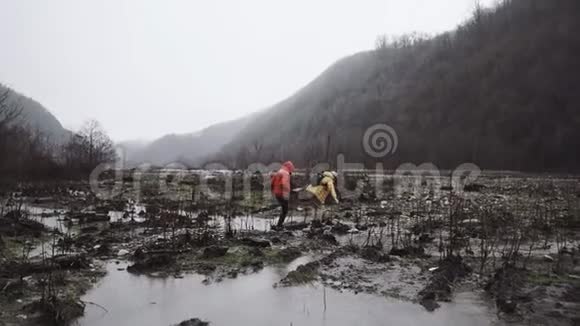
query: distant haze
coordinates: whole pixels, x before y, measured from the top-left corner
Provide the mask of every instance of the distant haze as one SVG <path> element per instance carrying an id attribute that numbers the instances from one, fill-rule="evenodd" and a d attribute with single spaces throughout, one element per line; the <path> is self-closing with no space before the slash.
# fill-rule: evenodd
<path id="1" fill-rule="evenodd" d="M 69 0 L 0 0 L 0 81 L 37 100 L 53 112 L 66 127 L 76 130 L 85 119 L 95 118 L 101 122 L 114 140 L 135 139 L 152 139 L 168 133 L 192 132 L 217 122 L 230 120 L 270 106 L 284 99 L 306 84 L 339 58 L 373 47 L 378 34 L 396 35 L 416 31 L 434 34 L 451 29 L 468 17 L 474 7 L 474 1 L 466 0 L 433 1 L 429 0 L 286 1 L 250 0 L 243 1 Z M 481 3 L 489 6 L 496 1 L 488 0 Z"/>

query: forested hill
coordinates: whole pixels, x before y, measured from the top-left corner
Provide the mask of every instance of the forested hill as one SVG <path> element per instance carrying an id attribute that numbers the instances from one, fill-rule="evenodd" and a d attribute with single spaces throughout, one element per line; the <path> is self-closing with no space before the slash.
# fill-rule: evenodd
<path id="1" fill-rule="evenodd" d="M 22 125 L 32 132 L 38 132 L 52 144 L 62 145 L 70 138 L 71 132 L 63 127 L 59 121 L 51 112 L 38 102 L 30 98 L 16 92 L 1 84 L 0 85 L 0 94 L 7 94 L 6 105 L 16 108 L 19 112 L 19 116 L 14 122 Z"/>
<path id="2" fill-rule="evenodd" d="M 357 54 L 339 61 L 303 89 L 251 121 L 235 139 L 224 147 L 217 158 L 239 167 L 253 161 L 271 162 L 291 159 L 301 166 L 335 157 L 339 153 L 344 153 L 348 162 L 374 163 L 376 159 L 366 154 L 361 143 L 365 129 L 377 123 L 386 123 L 395 129 L 399 138 L 396 152 L 381 161 L 394 168 L 403 162 L 431 162 L 442 168 L 452 168 L 463 162 L 473 162 L 484 168 L 545 171 L 550 170 L 580 170 L 580 84 L 577 79 L 580 68 L 580 0 L 510 0 L 491 10 L 476 9 L 472 18 L 455 30 L 432 38 L 409 35 L 396 39 L 379 41 L 376 50 Z"/>

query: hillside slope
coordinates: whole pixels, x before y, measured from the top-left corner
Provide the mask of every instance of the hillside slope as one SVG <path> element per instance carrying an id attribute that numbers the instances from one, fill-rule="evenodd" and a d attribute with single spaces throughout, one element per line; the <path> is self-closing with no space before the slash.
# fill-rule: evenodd
<path id="1" fill-rule="evenodd" d="M 14 91 L 10 91 L 8 99 L 8 105 L 18 107 L 21 111 L 19 119 L 16 122 L 26 126 L 32 131 L 38 131 L 44 136 L 48 138 L 49 142 L 56 144 L 63 144 L 69 139 L 71 132 L 63 127 L 57 118 L 47 109 L 35 100 L 20 94 Z M 0 93 L 4 93 L 8 88 L 0 84 Z"/>
<path id="2" fill-rule="evenodd" d="M 235 139 L 224 147 L 218 157 L 233 165 L 242 166 L 251 161 L 271 162 L 292 159 L 302 166 L 318 161 L 333 160 L 338 153 L 344 153 L 348 162 L 361 162 L 369 165 L 378 160 L 366 154 L 361 143 L 365 130 L 376 123 L 386 123 L 394 128 L 398 137 L 397 152 L 381 160 L 392 168 L 404 162 L 422 163 L 431 162 L 442 168 L 452 168 L 464 162 L 474 162 L 484 168 L 526 170 L 578 170 L 580 166 L 580 89 L 576 74 L 580 67 L 580 37 L 576 34 L 580 27 L 580 2 L 572 0 L 551 1 L 510 0 L 491 10 L 476 10 L 473 18 L 454 31 L 429 39 L 406 37 L 382 46 L 371 52 L 360 53 L 339 61 L 311 83 L 288 99 L 276 105 L 251 122 Z"/>
<path id="3" fill-rule="evenodd" d="M 184 164 L 188 166 L 198 166 L 202 164 L 204 159 L 214 154 L 223 146 L 232 140 L 249 122 L 250 117 L 230 121 L 214 125 L 195 133 L 187 134 L 172 134 L 166 135 L 147 144 L 136 144 L 133 142 L 128 142 L 117 144 L 126 150 L 126 160 L 129 165 L 137 165 L 143 163 L 148 163 L 160 166 L 172 163 L 177 163 Z"/>

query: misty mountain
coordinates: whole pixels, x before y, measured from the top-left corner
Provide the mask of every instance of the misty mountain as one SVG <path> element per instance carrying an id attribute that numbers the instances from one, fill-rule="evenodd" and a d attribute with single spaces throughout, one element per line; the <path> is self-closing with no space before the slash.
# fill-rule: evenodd
<path id="1" fill-rule="evenodd" d="M 149 145 L 149 141 L 139 140 L 128 140 L 126 141 L 116 142 L 115 146 L 122 151 L 122 155 L 125 159 L 134 158 L 138 155 Z"/>
<path id="2" fill-rule="evenodd" d="M 342 59 L 297 93 L 257 116 L 214 157 L 240 168 L 256 160 L 266 163 L 291 159 L 302 167 L 320 161 L 334 161 L 338 153 L 345 154 L 347 162 L 359 162 L 371 166 L 379 160 L 391 168 L 405 162 L 419 163 L 430 162 L 441 168 L 454 168 L 463 162 L 472 162 L 489 169 L 540 170 L 578 170 L 580 165 L 580 85 L 577 81 L 580 68 L 580 38 L 577 33 L 580 29 L 580 2 L 572 0 L 550 1 L 506 0 L 495 9 L 477 9 L 471 19 L 453 31 L 429 38 L 413 34 L 394 39 L 380 39 L 375 50 L 361 53 Z M 378 123 L 386 123 L 396 131 L 398 143 L 396 153 L 377 159 L 367 154 L 361 142 L 366 129 Z"/>
<path id="3" fill-rule="evenodd" d="M 161 166 L 173 163 L 178 163 L 190 166 L 198 166 L 203 163 L 203 159 L 215 154 L 220 148 L 232 140 L 247 124 L 252 116 L 213 125 L 200 131 L 187 134 L 172 134 L 166 135 L 149 143 L 145 143 L 137 141 L 122 142 L 117 145 L 125 151 L 124 155 L 128 164 L 132 166 L 144 163 L 149 163 L 154 165 Z"/>
<path id="4" fill-rule="evenodd" d="M 20 111 L 20 117 L 15 121 L 33 132 L 38 132 L 47 138 L 48 141 L 53 144 L 63 144 L 69 139 L 71 132 L 63 127 L 57 118 L 47 109 L 44 106 L 33 99 L 20 94 L 12 90 L 11 89 L 6 103 L 11 107 L 17 107 Z M 9 89 L 9 88 L 0 84 L 0 93 L 2 93 Z"/>

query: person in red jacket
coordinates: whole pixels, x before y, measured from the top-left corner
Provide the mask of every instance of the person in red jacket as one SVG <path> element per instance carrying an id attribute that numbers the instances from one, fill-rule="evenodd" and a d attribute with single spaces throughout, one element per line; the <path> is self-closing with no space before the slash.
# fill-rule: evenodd
<path id="1" fill-rule="evenodd" d="M 286 161 L 282 166 L 279 171 L 272 176 L 271 183 L 271 190 L 281 207 L 281 213 L 277 225 L 278 228 L 282 228 L 285 219 L 288 213 L 289 206 L 290 194 L 292 190 L 291 185 L 291 175 L 295 169 L 294 164 L 290 161 Z"/>

